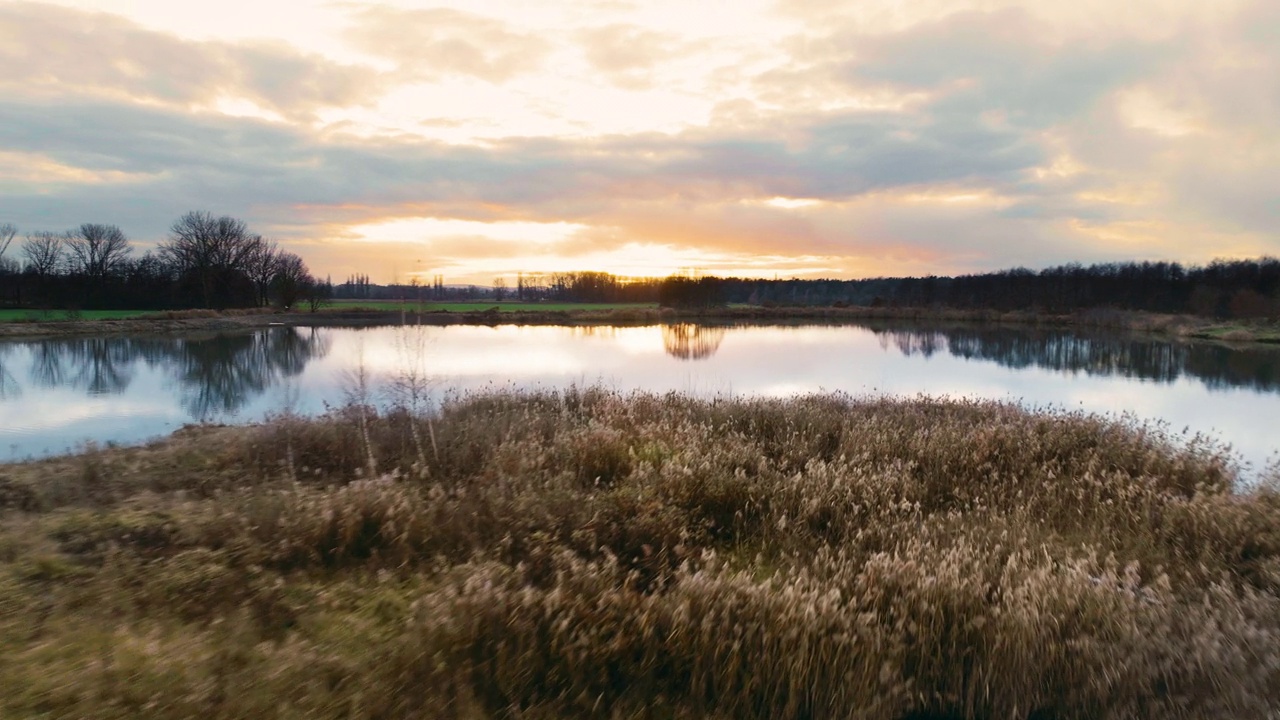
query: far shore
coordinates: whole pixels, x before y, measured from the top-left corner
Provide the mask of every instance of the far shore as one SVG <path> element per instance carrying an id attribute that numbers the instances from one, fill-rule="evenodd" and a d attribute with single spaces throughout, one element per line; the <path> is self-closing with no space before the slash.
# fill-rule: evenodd
<path id="1" fill-rule="evenodd" d="M 679 322 L 716 323 L 759 323 L 897 321 L 936 323 L 984 323 L 1059 328 L 1113 329 L 1175 338 L 1231 342 L 1280 344 L 1280 322 L 1273 320 L 1216 320 L 1202 317 L 1100 309 L 1068 314 L 1014 311 L 873 307 L 784 307 L 738 306 L 689 309 L 658 308 L 646 305 L 613 307 L 609 309 L 538 309 L 536 305 L 504 309 L 492 303 L 477 302 L 474 310 L 422 309 L 410 303 L 400 310 L 329 306 L 316 311 L 238 310 L 220 311 L 197 310 L 165 312 L 118 319 L 68 319 L 0 322 L 0 339 L 67 336 L 224 331 L 275 326 L 373 326 L 411 322 L 429 325 L 485 324 L 548 325 L 638 325 Z"/>

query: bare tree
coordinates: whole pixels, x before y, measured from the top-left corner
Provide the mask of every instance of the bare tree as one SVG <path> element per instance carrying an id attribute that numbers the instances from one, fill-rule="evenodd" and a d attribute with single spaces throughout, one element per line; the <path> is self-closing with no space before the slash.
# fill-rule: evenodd
<path id="1" fill-rule="evenodd" d="M 251 250 L 247 255 L 244 271 L 255 286 L 257 306 L 266 306 L 271 285 L 281 266 L 281 252 L 275 242 L 266 240 L 260 236 L 254 236 Z"/>
<path id="2" fill-rule="evenodd" d="M 66 235 L 50 232 L 39 232 L 28 235 L 22 246 L 22 253 L 26 261 L 26 269 L 40 278 L 46 278 L 56 272 L 62 260 Z"/>
<path id="3" fill-rule="evenodd" d="M 10 223 L 0 224 L 0 258 L 2 258 L 5 252 L 16 235 L 18 231 L 16 226 Z"/>
<path id="4" fill-rule="evenodd" d="M 493 281 L 493 295 L 495 300 L 499 302 L 503 301 L 507 294 L 507 284 L 505 279 L 501 277 L 495 277 Z"/>
<path id="5" fill-rule="evenodd" d="M 93 224 L 83 224 L 76 230 L 71 232 L 65 240 L 65 246 L 72 270 L 95 279 L 102 279 L 120 270 L 126 261 L 131 249 L 122 230 L 115 225 Z"/>
<path id="6" fill-rule="evenodd" d="M 303 293 L 310 312 L 317 312 L 323 306 L 329 302 L 332 297 L 332 285 L 329 281 L 322 282 L 308 273 L 307 278 L 304 284 Z"/>
<path id="7" fill-rule="evenodd" d="M 16 261 L 4 259 L 4 254 L 17 232 L 16 226 L 6 223 L 0 225 L 0 273 L 17 272 L 19 269 Z"/>
<path id="8" fill-rule="evenodd" d="M 198 282 L 205 308 L 212 306 L 214 289 L 220 281 L 225 283 L 233 272 L 245 273 L 250 257 L 256 252 L 262 241 L 261 237 L 250 233 L 244 222 L 228 216 L 215 217 L 209 212 L 192 211 L 184 215 L 171 226 L 169 239 L 159 245 L 160 254 L 178 269 L 179 274 L 192 276 Z"/>
<path id="9" fill-rule="evenodd" d="M 277 301 L 283 307 L 287 309 L 292 307 L 307 294 L 310 284 L 315 282 L 302 259 L 298 255 L 282 251 L 279 255 L 279 267 L 272 284 Z"/>

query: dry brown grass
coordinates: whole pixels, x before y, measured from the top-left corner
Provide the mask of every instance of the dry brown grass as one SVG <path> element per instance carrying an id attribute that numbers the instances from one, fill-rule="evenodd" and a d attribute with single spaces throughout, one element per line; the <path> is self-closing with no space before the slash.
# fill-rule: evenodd
<path id="1" fill-rule="evenodd" d="M 678 395 L 622 395 L 595 389 L 541 394 L 490 394 L 453 399 L 431 417 L 350 406 L 313 421 L 288 417 L 254 428 L 192 428 L 160 444 L 0 468 L 0 717 L 445 717 L 844 718 L 1273 717 L 1280 706 L 1280 496 L 1270 484 L 1236 489 L 1232 460 L 1210 442 L 1172 437 L 1161 428 L 1079 414 L 1035 413 L 995 403 L 810 396 L 788 400 L 698 400 Z"/>

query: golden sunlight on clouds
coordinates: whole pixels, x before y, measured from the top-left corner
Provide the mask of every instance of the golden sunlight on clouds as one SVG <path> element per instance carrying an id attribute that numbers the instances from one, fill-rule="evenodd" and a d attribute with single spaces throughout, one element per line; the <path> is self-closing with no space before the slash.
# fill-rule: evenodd
<path id="1" fill-rule="evenodd" d="M 1008 207 L 1016 202 L 1011 198 L 1003 197 L 989 190 L 967 191 L 949 190 L 945 188 L 940 188 L 924 192 L 907 193 L 893 197 L 884 198 L 888 201 L 916 205 L 929 205 L 933 204 L 956 205 L 987 206 L 997 208 Z"/>
<path id="2" fill-rule="evenodd" d="M 788 209 L 793 209 L 811 207 L 820 204 L 821 201 L 813 198 L 800 198 L 774 197 L 765 201 L 764 204 L 773 207 Z"/>
<path id="3" fill-rule="evenodd" d="M 1073 230 L 1110 246 L 1124 246 L 1144 248 L 1159 244 L 1160 238 L 1159 233 L 1166 228 L 1162 223 L 1147 220 L 1137 221 L 1125 221 L 1106 223 L 1092 223 L 1082 220 L 1072 220 L 1070 224 Z"/>
<path id="4" fill-rule="evenodd" d="M 412 272 L 487 283 L 496 275 L 577 270 L 646 275 L 683 271 L 782 277 L 949 273 L 1123 258 L 1204 260 L 1219 254 L 1280 253 L 1280 99 L 1269 80 L 1280 75 L 1280 17 L 1273 0 L 1077 0 L 743 0 L 734 3 L 679 0 L 466 0 L 224 0 L 216 4 L 159 0 L 0 0 L 0 223 L 53 231 L 84 222 L 117 222 L 144 247 L 163 239 L 173 218 L 192 208 L 232 214 L 304 255 L 320 275 L 366 272 L 386 282 Z"/>
<path id="5" fill-rule="evenodd" d="M 0 151 L 0 190 L 11 184 L 27 186 L 56 186 L 65 184 L 90 185 L 116 184 L 145 181 L 155 177 L 148 174 L 106 170 L 92 170 L 62 163 L 52 158 L 36 153 Z"/>
<path id="6" fill-rule="evenodd" d="M 495 276 L 513 277 L 518 273 L 554 273 L 570 267 L 580 270 L 608 272 L 625 277 L 650 277 L 689 273 L 728 276 L 771 276 L 777 273 L 785 277 L 833 275 L 840 271 L 831 258 L 781 255 L 769 256 L 760 255 L 707 252 L 646 243 L 629 243 L 620 247 L 568 256 L 557 255 L 553 252 L 505 258 L 484 258 L 461 260 L 452 265 L 446 265 L 436 270 L 461 280 L 486 283 Z"/>
<path id="7" fill-rule="evenodd" d="M 1153 219 L 1094 223 L 1082 220 L 1070 220 L 1071 229 L 1079 233 L 1090 242 L 1112 250 L 1128 249 L 1133 251 L 1130 256 L 1152 259 L 1174 259 L 1194 263 L 1207 263 L 1220 258 L 1235 259 L 1256 258 L 1271 251 L 1254 236 L 1245 232 L 1228 232 L 1206 226 L 1188 227 L 1164 220 Z"/>
<path id="8" fill-rule="evenodd" d="M 1153 184 L 1127 184 L 1081 192 L 1076 195 L 1077 199 L 1085 203 L 1092 204 L 1096 203 L 1135 206 L 1149 205 L 1158 202 L 1161 198 L 1161 193 L 1159 187 Z"/>
<path id="9" fill-rule="evenodd" d="M 583 225 L 564 222 L 551 222 L 547 223 L 510 221 L 486 222 L 452 219 L 430 218 L 408 218 L 354 226 L 348 231 L 357 240 L 375 242 L 421 242 L 428 250 L 433 240 L 460 238 L 480 238 L 511 242 L 525 242 L 537 244 L 548 244 L 562 241 L 585 229 Z"/>
<path id="10" fill-rule="evenodd" d="M 1184 136 L 1199 130 L 1196 120 L 1190 113 L 1177 110 L 1159 96 L 1151 87 L 1135 87 L 1122 92 L 1118 98 L 1118 105 L 1121 115 L 1132 128 L 1149 131 L 1158 135 L 1171 138 Z"/>
<path id="11" fill-rule="evenodd" d="M 443 275 L 448 283 L 467 282 L 488 285 L 496 276 L 513 280 L 517 274 L 550 274 L 567 270 L 608 272 L 625 277 L 648 277 L 684 273 L 749 276 L 815 277 L 844 274 L 847 259 L 803 254 L 770 254 L 707 250 L 641 241 L 612 242 L 596 248 L 575 244 L 574 237 L 591 232 L 567 223 L 536 223 L 514 222 L 483 223 L 466 221 L 399 220 L 358 226 L 330 241 L 298 250 L 331 267 L 335 278 L 368 271 L 376 282 L 402 282 L 417 276 L 424 282 L 436 275 Z M 358 250 L 350 251 L 352 241 L 360 243 Z"/>
<path id="12" fill-rule="evenodd" d="M 262 107 L 251 100 L 241 97 L 223 96 L 218 98 L 211 104 L 210 109 L 225 116 L 251 118 L 273 122 L 286 122 L 286 118 L 280 114 L 269 109 Z"/>
<path id="13" fill-rule="evenodd" d="M 175 2 L 171 0 L 53 0 L 50 4 L 95 13 L 109 13 L 126 17 L 147 27 L 193 40 L 257 40 L 268 38 L 282 40 L 296 46 L 328 55 L 343 55 L 343 49 L 333 43 L 334 36 L 345 24 L 341 4 L 323 0 L 290 0 L 286 2 L 272 2 L 268 0 L 220 0 L 216 2 Z"/>
<path id="14" fill-rule="evenodd" d="M 1012 11 L 1044 20 L 1044 30 L 1052 34 L 1046 39 L 1057 42 L 1070 37 L 1098 37 L 1114 36 L 1143 40 L 1176 34 L 1190 26 L 1215 24 L 1228 20 L 1249 4 L 1249 0 L 1223 0 L 1212 2 L 1201 0 L 1130 0 L 1121 4 L 1110 0 L 1074 0 L 1068 3 L 1045 0 L 866 0 L 778 0 L 778 7 L 789 16 L 815 24 L 848 23 L 870 33 L 900 32 L 921 24 L 940 20 L 959 13 Z"/>
<path id="15" fill-rule="evenodd" d="M 1060 178 L 1067 178 L 1079 174 L 1085 170 L 1085 166 L 1071 157 L 1069 153 L 1062 153 L 1053 158 L 1052 162 L 1047 166 L 1034 168 L 1034 172 L 1037 178 L 1041 179 Z"/>

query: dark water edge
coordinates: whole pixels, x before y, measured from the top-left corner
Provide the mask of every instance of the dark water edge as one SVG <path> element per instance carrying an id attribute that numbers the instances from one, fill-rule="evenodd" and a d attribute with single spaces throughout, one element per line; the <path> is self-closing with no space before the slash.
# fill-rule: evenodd
<path id="1" fill-rule="evenodd" d="M 967 325 L 936 328 L 888 323 L 861 324 L 906 355 L 930 356 L 941 351 L 968 360 L 990 361 L 1009 368 L 1036 368 L 1101 376 L 1114 376 L 1169 383 L 1184 377 L 1194 379 L 1213 389 L 1241 388 L 1265 392 L 1280 392 L 1280 347 L 1262 344 L 1235 345 L 1195 340 L 1171 340 L 1125 333 L 1079 331 L 1025 327 Z"/>

